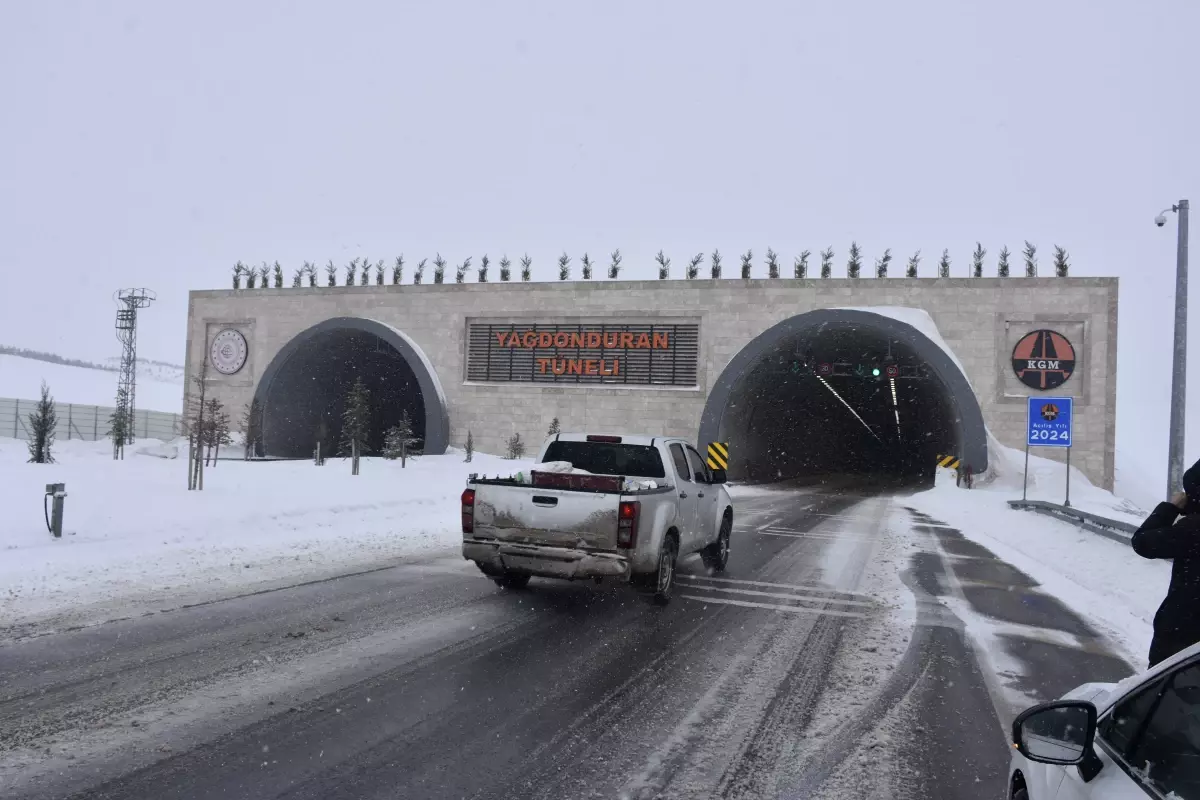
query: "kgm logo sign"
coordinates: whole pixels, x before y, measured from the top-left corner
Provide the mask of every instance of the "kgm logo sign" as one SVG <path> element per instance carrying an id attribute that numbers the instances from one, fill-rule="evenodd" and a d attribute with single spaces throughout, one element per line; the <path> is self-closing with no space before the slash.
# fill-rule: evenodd
<path id="1" fill-rule="evenodd" d="M 1028 333 L 1017 342 L 1012 355 L 1013 370 L 1019 380 L 1028 387 L 1042 391 L 1057 388 L 1066 382 L 1074 372 L 1076 359 L 1074 347 L 1066 337 L 1053 330 L 1043 329 Z"/>

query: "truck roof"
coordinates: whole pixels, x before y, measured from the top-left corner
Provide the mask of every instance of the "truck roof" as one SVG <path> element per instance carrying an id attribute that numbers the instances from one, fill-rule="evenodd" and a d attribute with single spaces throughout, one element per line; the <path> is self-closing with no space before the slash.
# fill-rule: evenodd
<path id="1" fill-rule="evenodd" d="M 573 441 L 577 442 L 586 441 L 589 436 L 599 436 L 619 438 L 622 444 L 649 446 L 666 441 L 675 442 L 687 442 L 679 437 L 655 436 L 640 434 L 604 433 L 583 433 L 573 432 L 571 433 L 561 433 L 548 438 L 548 440 Z"/>

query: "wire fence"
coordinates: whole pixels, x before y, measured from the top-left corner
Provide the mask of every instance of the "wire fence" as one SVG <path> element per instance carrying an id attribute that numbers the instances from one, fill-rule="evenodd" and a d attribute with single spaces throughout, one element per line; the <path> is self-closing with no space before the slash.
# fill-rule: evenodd
<path id="1" fill-rule="evenodd" d="M 87 441 L 94 441 L 108 437 L 111 430 L 110 418 L 115 411 L 114 407 L 75 404 L 56 402 L 57 422 L 55 437 L 58 441 L 75 439 Z M 182 421 L 180 415 L 154 411 L 134 409 L 134 439 L 156 439 L 166 441 L 182 435 Z M 0 437 L 28 440 L 30 428 L 29 415 L 35 411 L 38 401 L 29 399 L 0 398 Z"/>

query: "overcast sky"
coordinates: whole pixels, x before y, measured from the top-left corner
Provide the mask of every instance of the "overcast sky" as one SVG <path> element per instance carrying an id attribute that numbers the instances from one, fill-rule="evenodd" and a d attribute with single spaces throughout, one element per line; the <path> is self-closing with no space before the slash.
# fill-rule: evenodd
<path id="1" fill-rule="evenodd" d="M 1164 460 L 1176 225 L 1154 228 L 1152 216 L 1183 196 L 1200 202 L 1197 142 L 1200 68 L 1193 56 L 1200 16 L 1197 0 L 717 2 L 265 2 L 45 2 L 0 5 L 0 267 L 10 288 L 0 295 L 0 342 L 93 359 L 115 355 L 113 290 L 125 286 L 153 287 L 160 301 L 143 316 L 139 350 L 147 357 L 182 362 L 188 289 L 228 286 L 232 263 L 281 260 L 289 272 L 303 261 L 428 257 L 533 256 L 536 278 L 552 279 L 558 253 L 599 257 L 620 246 L 628 277 L 651 277 L 658 248 L 672 257 L 677 273 L 691 254 L 719 247 L 734 268 L 738 251 L 776 249 L 787 266 L 799 251 L 834 246 L 841 273 L 850 240 L 861 242 L 869 264 L 888 246 L 900 261 L 920 247 L 929 275 L 942 248 L 949 247 L 956 275 L 965 275 L 976 239 L 988 247 L 988 273 L 1002 244 L 1017 253 L 1026 238 L 1039 246 L 1045 271 L 1056 242 L 1070 250 L 1073 274 L 1121 276 L 1119 440 L 1155 463 Z M 1190 441 L 1200 445 L 1200 382 L 1192 395 Z M 1191 339 L 1192 373 L 1200 381 L 1200 313 Z"/>

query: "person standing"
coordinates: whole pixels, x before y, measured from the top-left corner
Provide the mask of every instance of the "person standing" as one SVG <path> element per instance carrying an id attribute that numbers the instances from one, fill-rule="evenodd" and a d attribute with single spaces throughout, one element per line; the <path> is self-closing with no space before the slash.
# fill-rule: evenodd
<path id="1" fill-rule="evenodd" d="M 1153 666 L 1200 641 L 1200 460 L 1183 475 L 1183 491 L 1176 494 L 1170 502 L 1160 503 L 1133 535 L 1131 544 L 1135 552 L 1145 559 L 1173 559 L 1171 579 L 1167 594 L 1154 618 L 1154 633 L 1149 655 L 1149 667 Z"/>

